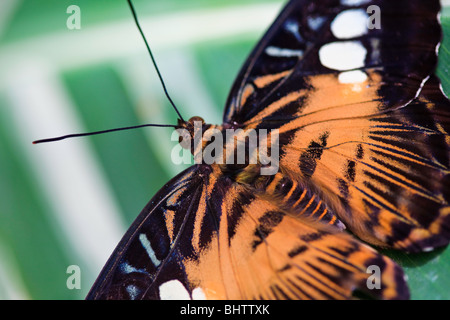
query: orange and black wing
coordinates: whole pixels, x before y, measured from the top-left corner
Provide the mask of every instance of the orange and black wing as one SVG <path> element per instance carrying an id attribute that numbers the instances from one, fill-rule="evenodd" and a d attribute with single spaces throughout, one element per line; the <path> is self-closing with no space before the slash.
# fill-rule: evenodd
<path id="1" fill-rule="evenodd" d="M 92 299 L 349 299 L 358 291 L 376 298 L 389 299 L 404 299 L 409 297 L 402 270 L 393 262 L 335 227 L 326 225 L 281 209 L 257 190 L 251 189 L 215 172 L 209 166 L 202 165 L 192 167 L 171 181 L 152 199 L 132 226 L 112 255 L 87 298 Z M 301 208 L 306 210 L 312 203 L 311 193 L 305 193 Z"/>
<path id="2" fill-rule="evenodd" d="M 441 39 L 441 29 L 438 17 L 440 6 L 439 0 L 424 1 L 420 0 L 362 0 L 358 1 L 336 0 L 291 0 L 284 9 L 251 53 L 234 82 L 225 107 L 223 119 L 224 123 L 253 126 L 260 121 L 264 121 L 266 126 L 278 127 L 288 120 L 315 112 L 327 110 L 332 116 L 347 115 L 349 111 L 337 107 L 358 103 L 379 102 L 380 111 L 403 106 L 417 97 L 424 82 L 434 71 L 437 61 L 437 49 Z M 332 79 L 337 83 L 360 84 L 361 89 L 371 84 L 363 80 L 374 80 L 377 85 L 361 91 L 361 95 L 342 100 L 335 97 Z M 313 93 L 320 94 L 325 100 L 313 108 L 304 102 Z M 362 110 L 362 114 L 372 113 L 370 110 Z"/>
<path id="3" fill-rule="evenodd" d="M 439 1 L 315 1 L 299 0 L 290 2 L 250 56 L 235 83 L 224 114 L 224 121 L 248 129 L 278 129 L 280 145 L 280 170 L 298 182 L 306 185 L 325 201 L 350 231 L 372 244 L 410 251 L 426 251 L 448 244 L 450 237 L 449 133 L 450 103 L 442 92 L 438 79 L 434 75 L 441 32 L 438 19 Z M 380 26 L 375 26 L 376 12 L 380 13 Z"/>
<path id="4" fill-rule="evenodd" d="M 189 253 L 183 250 L 189 246 L 181 244 L 180 234 L 186 234 L 192 231 L 193 222 L 199 209 L 202 189 L 205 177 L 198 166 L 194 166 L 179 174 L 170 181 L 154 196 L 132 224 L 114 251 L 88 294 L 87 299 L 141 299 L 145 297 L 154 295 L 157 285 L 181 274 L 174 266 L 178 256 L 189 257 Z M 162 268 L 166 272 L 161 272 Z"/>
<path id="5" fill-rule="evenodd" d="M 197 165 L 181 173 L 162 188 L 143 210 L 117 247 L 88 295 L 88 299 L 257 299 L 328 299 L 349 299 L 357 291 L 384 299 L 403 299 L 409 296 L 402 271 L 396 264 L 343 231 L 344 225 L 367 242 L 414 251 L 425 250 L 448 243 L 449 235 L 448 201 L 449 141 L 448 137 L 449 103 L 442 93 L 437 79 L 432 76 L 436 60 L 436 47 L 440 39 L 440 29 L 437 19 L 439 1 L 326 0 L 322 1 L 291 0 L 251 55 L 233 86 L 224 116 L 226 125 L 248 129 L 278 129 L 280 140 L 280 173 L 273 177 L 257 177 L 254 181 L 243 179 L 239 183 L 216 166 Z M 368 18 L 367 10 L 372 4 L 381 11 L 381 28 L 361 28 L 361 21 Z M 350 16 L 357 27 L 346 29 L 341 23 Z"/>
<path id="6" fill-rule="evenodd" d="M 392 247 L 412 252 L 425 251 L 448 244 L 450 237 L 449 141 L 450 107 L 448 100 L 443 96 L 436 78 L 431 77 L 426 83 L 418 97 L 404 107 L 390 111 L 351 119 L 339 119 L 306 125 L 307 136 L 313 137 L 310 142 L 303 142 L 304 135 L 300 133 L 293 139 L 291 144 L 285 146 L 287 158 L 280 160 L 280 165 L 296 172 L 301 179 L 321 189 L 322 198 L 332 206 L 340 219 L 350 230 L 361 238 L 375 245 Z M 290 158 L 289 154 L 298 154 Z"/>

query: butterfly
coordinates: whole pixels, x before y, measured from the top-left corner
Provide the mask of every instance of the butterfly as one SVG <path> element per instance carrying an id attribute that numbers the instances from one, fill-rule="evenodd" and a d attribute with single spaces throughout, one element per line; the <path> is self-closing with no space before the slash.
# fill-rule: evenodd
<path id="1" fill-rule="evenodd" d="M 402 268 L 389 258 L 376 251 L 373 247 L 389 248 L 409 252 L 423 252 L 447 245 L 450 238 L 450 135 L 450 104 L 434 74 L 441 34 L 438 17 L 440 1 L 334 0 L 290 0 L 249 56 L 235 80 L 225 106 L 222 125 L 210 125 L 197 116 L 177 124 L 188 135 L 180 138 L 180 144 L 196 155 L 207 149 L 213 141 L 204 137 L 211 128 L 225 138 L 227 129 L 268 133 L 257 142 L 256 151 L 266 142 L 270 153 L 277 151 L 276 172 L 263 175 L 261 170 L 268 167 L 261 157 L 248 154 L 242 162 L 207 163 L 202 160 L 171 179 L 148 203 L 127 231 L 107 262 L 86 299 L 353 299 L 358 292 L 380 299 L 408 299 L 409 291 Z M 248 146 L 248 136 L 242 134 L 229 139 L 217 153 L 223 158 L 227 150 L 237 151 L 238 141 Z M 182 142 L 187 138 L 194 138 L 199 131 L 204 134 L 196 147 Z M 276 134 L 276 144 L 269 143 Z"/>

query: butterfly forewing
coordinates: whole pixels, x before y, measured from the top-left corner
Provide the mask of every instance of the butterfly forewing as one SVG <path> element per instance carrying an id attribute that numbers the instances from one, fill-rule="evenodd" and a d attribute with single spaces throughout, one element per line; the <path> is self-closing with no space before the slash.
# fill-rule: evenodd
<path id="1" fill-rule="evenodd" d="M 377 78 L 377 98 L 382 100 L 383 109 L 402 105 L 411 100 L 417 95 L 424 79 L 433 73 L 437 61 L 436 48 L 441 38 L 441 34 L 438 15 L 440 8 L 439 1 L 390 1 L 386 0 L 356 1 L 322 0 L 324 1 L 299 0 L 290 1 L 249 57 L 238 75 L 228 99 L 224 114 L 224 122 L 233 122 L 242 123 L 255 121 L 254 116 L 270 106 L 281 97 L 297 92 L 304 96 L 317 89 L 309 80 L 316 75 L 327 75 L 336 79 L 336 84 L 343 82 L 363 81 L 368 72 Z M 287 119 L 295 114 L 302 115 L 309 110 L 296 107 L 281 113 Z M 333 106 L 334 99 L 330 99 L 321 106 L 325 108 Z M 265 120 L 269 120 L 272 114 L 274 110 L 265 112 Z"/>

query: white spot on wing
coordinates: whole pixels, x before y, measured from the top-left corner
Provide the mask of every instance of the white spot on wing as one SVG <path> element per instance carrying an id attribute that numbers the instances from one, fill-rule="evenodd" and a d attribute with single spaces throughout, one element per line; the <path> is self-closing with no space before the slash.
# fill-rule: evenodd
<path id="1" fill-rule="evenodd" d="M 316 31 L 323 25 L 327 18 L 318 16 L 319 17 L 309 17 L 308 16 L 307 21 L 309 28 L 315 31 Z"/>
<path id="2" fill-rule="evenodd" d="M 361 36 L 368 32 L 367 22 L 369 18 L 365 10 L 361 9 L 350 9 L 342 12 L 337 15 L 331 24 L 331 30 L 333 34 L 336 38 L 343 39 L 348 39 Z"/>
<path id="3" fill-rule="evenodd" d="M 192 300 L 206 300 L 206 297 L 204 291 L 203 292 L 202 288 L 195 288 L 192 292 Z"/>
<path id="4" fill-rule="evenodd" d="M 142 245 L 146 251 L 149 257 L 155 266 L 155 267 L 159 266 L 159 265 L 161 262 L 156 256 L 154 251 L 151 246 L 150 242 L 146 236 L 146 235 L 142 233 L 139 235 L 139 239 Z"/>
<path id="5" fill-rule="evenodd" d="M 285 24 L 285 29 L 289 32 L 294 35 L 296 39 L 300 42 L 302 42 L 304 41 L 301 35 L 300 34 L 299 27 L 298 23 L 294 21 L 288 20 Z"/>
<path id="6" fill-rule="evenodd" d="M 319 58 L 321 63 L 326 67 L 340 71 L 344 71 L 364 67 L 364 63 L 367 53 L 367 51 L 362 44 L 358 41 L 345 41 L 341 42 L 335 42 L 327 44 L 321 47 L 319 51 Z"/>
<path id="7" fill-rule="evenodd" d="M 135 300 L 138 295 L 140 291 L 136 286 L 132 285 L 128 285 L 126 288 L 126 290 L 129 295 L 131 300 Z"/>
<path id="8" fill-rule="evenodd" d="M 343 84 L 348 84 L 361 83 L 367 80 L 367 74 L 364 72 L 360 70 L 355 70 L 351 71 L 348 71 L 340 73 L 338 77 L 339 82 Z"/>
<path id="9" fill-rule="evenodd" d="M 439 87 L 442 94 L 446 97 L 450 99 L 450 98 L 445 92 L 443 88 L 442 83 L 439 83 Z"/>
<path id="10" fill-rule="evenodd" d="M 371 63 L 378 64 L 381 58 L 380 47 L 380 39 L 374 38 L 370 40 L 371 47 L 371 51 L 372 51 L 370 59 L 371 59 Z"/>
<path id="11" fill-rule="evenodd" d="M 302 57 L 303 55 L 303 51 L 301 50 L 297 50 L 281 48 L 276 47 L 272 46 L 270 46 L 265 49 L 265 53 L 270 56 L 279 57 L 284 57 L 288 58 L 293 57 Z"/>
<path id="12" fill-rule="evenodd" d="M 124 262 L 120 265 L 120 269 L 123 273 L 128 274 L 135 272 L 140 273 L 148 274 L 148 272 L 144 269 L 138 269 L 134 267 L 127 262 Z"/>
<path id="13" fill-rule="evenodd" d="M 372 0 L 341 0 L 341 5 L 348 6 L 357 6 L 369 3 Z"/>
<path id="14" fill-rule="evenodd" d="M 171 280 L 162 284 L 159 288 L 160 298 L 163 300 L 189 300 L 191 299 L 188 291 L 187 290 L 179 280 Z"/>

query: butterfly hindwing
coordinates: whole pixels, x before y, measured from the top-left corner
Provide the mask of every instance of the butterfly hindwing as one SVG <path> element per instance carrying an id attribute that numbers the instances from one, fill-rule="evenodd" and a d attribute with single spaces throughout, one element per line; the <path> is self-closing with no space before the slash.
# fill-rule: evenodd
<path id="1" fill-rule="evenodd" d="M 314 201 L 306 201 L 294 211 L 287 211 L 280 209 L 280 204 L 261 190 L 250 190 L 246 187 L 234 183 L 224 202 L 234 203 L 231 207 L 242 211 L 238 214 L 234 214 L 235 219 L 227 219 L 228 228 L 232 224 L 234 232 L 226 239 L 219 234 L 219 247 L 223 248 L 220 256 L 229 259 L 221 262 L 224 266 L 220 270 L 231 270 L 232 274 L 228 274 L 226 284 L 233 284 L 227 298 L 242 299 L 350 299 L 355 291 L 359 290 L 378 298 L 407 298 L 409 294 L 400 268 L 389 259 L 382 256 L 334 226 L 321 223 L 308 211 L 309 207 L 316 208 L 321 206 L 311 205 Z M 369 290 L 367 284 L 370 273 L 367 269 L 371 266 L 380 266 L 379 290 Z M 237 203 L 238 198 L 251 200 L 246 200 L 244 206 Z M 240 198 L 232 195 L 237 193 L 241 194 Z M 220 241 L 227 242 L 221 245 Z"/>

